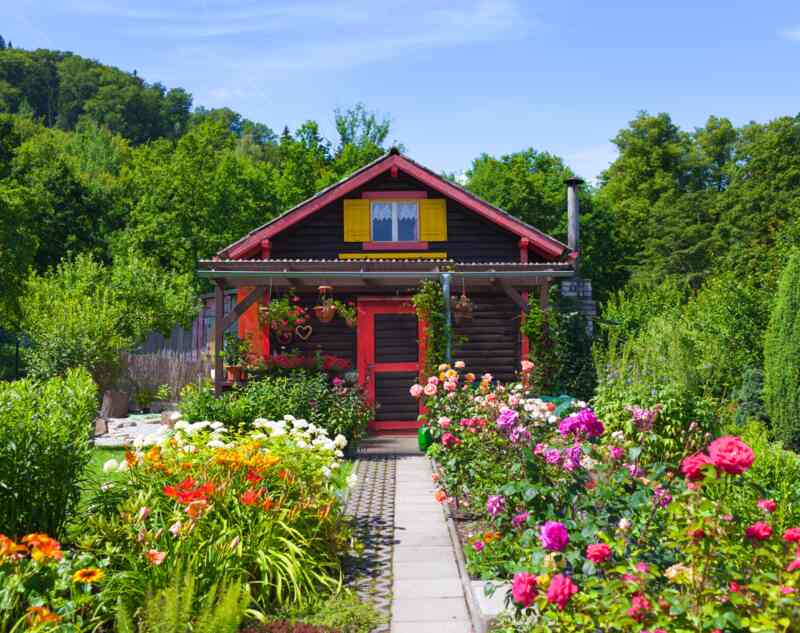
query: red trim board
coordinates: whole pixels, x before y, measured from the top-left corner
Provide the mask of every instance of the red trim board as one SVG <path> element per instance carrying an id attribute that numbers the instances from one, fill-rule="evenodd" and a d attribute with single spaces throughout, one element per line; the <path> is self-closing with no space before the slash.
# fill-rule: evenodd
<path id="1" fill-rule="evenodd" d="M 401 190 L 399 191 L 368 191 L 362 192 L 362 199 L 404 200 L 423 199 L 428 197 L 426 191 L 411 191 Z"/>

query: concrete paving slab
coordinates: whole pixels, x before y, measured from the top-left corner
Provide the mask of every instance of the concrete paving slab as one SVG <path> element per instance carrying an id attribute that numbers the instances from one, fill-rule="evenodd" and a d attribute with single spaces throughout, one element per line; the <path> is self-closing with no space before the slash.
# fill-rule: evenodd
<path id="1" fill-rule="evenodd" d="M 463 597 L 453 598 L 439 598 L 425 599 L 401 598 L 394 596 L 392 612 L 392 622 L 435 622 L 458 621 L 469 624 L 469 617 Z"/>
<path id="2" fill-rule="evenodd" d="M 395 581 L 393 587 L 393 595 L 405 599 L 463 598 L 463 588 L 459 579 L 455 578 L 446 578 L 444 579 L 438 579 Z"/>

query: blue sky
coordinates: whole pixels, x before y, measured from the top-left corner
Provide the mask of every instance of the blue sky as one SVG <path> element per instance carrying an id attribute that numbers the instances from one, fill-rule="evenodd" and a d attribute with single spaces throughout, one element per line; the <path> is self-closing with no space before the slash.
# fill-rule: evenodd
<path id="1" fill-rule="evenodd" d="M 800 112 L 800 3 L 787 1 L 597 2 L 534 2 L 519 0 L 440 2 L 428 0 L 273 1 L 233 0 L 19 0 L 0 3 L 0 33 L 18 47 L 69 50 L 137 73 L 148 80 L 185 88 L 193 94 L 195 105 L 227 106 L 278 129 L 315 118 L 332 137 L 332 110 L 361 101 L 393 120 L 392 138 L 403 141 L 410 156 L 437 170 L 462 172 L 481 151 L 499 155 L 531 146 L 561 155 L 579 174 L 592 179 L 615 157 L 611 138 L 640 110 L 667 112 L 686 130 L 703 124 L 709 114 L 730 117 L 736 125 Z"/>

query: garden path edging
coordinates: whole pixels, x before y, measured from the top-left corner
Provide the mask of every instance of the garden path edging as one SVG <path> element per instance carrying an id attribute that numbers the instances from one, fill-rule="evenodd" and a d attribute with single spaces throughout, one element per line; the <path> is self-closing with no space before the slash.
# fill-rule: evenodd
<path id="1" fill-rule="evenodd" d="M 444 504 L 442 507 L 453 548 L 460 578 L 474 632 L 475 633 L 487 633 L 493 622 L 504 610 L 504 605 L 497 605 L 497 598 L 504 595 L 507 586 L 500 585 L 492 598 L 485 595 L 484 588 L 487 583 L 483 581 L 471 581 L 466 567 L 466 563 L 460 538 L 452 514 Z M 438 465 L 435 460 L 431 460 L 435 472 L 439 469 Z"/>

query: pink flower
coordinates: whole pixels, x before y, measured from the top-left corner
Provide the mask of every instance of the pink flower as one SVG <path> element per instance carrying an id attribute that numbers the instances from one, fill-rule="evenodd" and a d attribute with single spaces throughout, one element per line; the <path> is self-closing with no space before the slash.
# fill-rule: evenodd
<path id="1" fill-rule="evenodd" d="M 789 572 L 795 571 L 799 569 L 800 569 L 800 558 L 794 560 L 787 566 L 786 571 Z"/>
<path id="2" fill-rule="evenodd" d="M 794 527 L 786 530 L 783 535 L 783 540 L 787 542 L 793 542 L 800 543 L 800 527 Z"/>
<path id="3" fill-rule="evenodd" d="M 449 392 L 453 392 L 456 391 L 457 387 L 457 383 L 449 380 L 444 383 L 444 387 L 445 391 Z"/>
<path id="4" fill-rule="evenodd" d="M 460 442 L 458 438 L 450 432 L 447 432 L 442 435 L 441 441 L 444 447 L 449 448 L 453 447 Z"/>
<path id="5" fill-rule="evenodd" d="M 151 511 L 148 507 L 144 506 L 142 507 L 141 507 L 137 514 L 137 520 L 143 521 L 146 520 L 149 515 L 150 515 Z"/>
<path id="6" fill-rule="evenodd" d="M 437 387 L 436 384 L 431 383 L 427 383 L 423 389 L 423 391 L 424 395 L 428 396 L 432 396 L 436 395 L 437 391 Z"/>
<path id="7" fill-rule="evenodd" d="M 423 393 L 423 386 L 419 384 L 415 384 L 413 385 L 412 385 L 409 391 L 411 396 L 415 398 L 420 398 Z"/>
<path id="8" fill-rule="evenodd" d="M 464 369 L 466 365 L 464 361 L 460 360 L 454 363 L 454 368 L 458 370 Z"/>
<path id="9" fill-rule="evenodd" d="M 793 594 L 796 590 L 794 588 L 786 586 L 781 586 L 779 591 L 785 595 L 789 595 Z"/>
<path id="10" fill-rule="evenodd" d="M 145 554 L 147 558 L 152 565 L 158 566 L 162 564 L 166 557 L 166 552 L 162 552 L 154 549 L 150 549 Z"/>
<path id="11" fill-rule="evenodd" d="M 521 363 L 521 369 L 523 373 L 527 373 L 531 372 L 534 368 L 534 363 L 529 360 L 522 360 Z"/>
<path id="12" fill-rule="evenodd" d="M 485 546 L 483 541 L 479 540 L 478 540 L 473 543 L 473 547 L 475 551 L 479 553 L 483 550 Z"/>
<path id="13" fill-rule="evenodd" d="M 169 529 L 170 533 L 176 538 L 179 536 L 182 525 L 180 521 L 177 521 L 171 525 Z"/>
<path id="14" fill-rule="evenodd" d="M 427 384 L 437 385 L 439 384 L 439 380 L 436 376 L 432 376 L 427 379 Z"/>
<path id="15" fill-rule="evenodd" d="M 635 620 L 640 622 L 644 619 L 651 608 L 651 604 L 647 598 L 641 593 L 638 593 L 633 595 L 631 602 L 631 607 L 627 610 L 627 614 Z"/>
<path id="16" fill-rule="evenodd" d="M 741 474 L 750 468 L 754 460 L 755 456 L 751 448 L 742 442 L 740 438 L 733 436 L 725 436 L 715 440 L 709 445 L 708 452 L 711 460 L 718 470 L 732 474 Z"/>
<path id="17" fill-rule="evenodd" d="M 604 543 L 600 543 L 596 544 L 591 544 L 586 547 L 586 558 L 594 563 L 599 564 L 610 559 L 612 555 L 612 551 L 608 545 Z"/>
<path id="18" fill-rule="evenodd" d="M 753 540 L 762 541 L 768 539 L 771 535 L 773 530 L 769 524 L 762 522 L 756 522 L 748 527 L 746 530 L 746 538 Z"/>
<path id="19" fill-rule="evenodd" d="M 446 429 L 450 426 L 451 422 L 451 419 L 447 417 L 441 417 L 438 419 L 438 423 L 440 427 Z"/>
<path id="20" fill-rule="evenodd" d="M 512 517 L 512 527 L 517 528 L 523 527 L 526 524 L 529 517 L 529 512 L 525 511 L 517 514 Z"/>
<path id="21" fill-rule="evenodd" d="M 757 502 L 757 507 L 766 512 L 771 513 L 775 511 L 777 507 L 776 501 L 769 499 L 762 499 Z"/>
<path id="22" fill-rule="evenodd" d="M 579 588 L 569 577 L 562 574 L 558 574 L 552 578 L 547 593 L 547 601 L 552 604 L 556 604 L 559 609 L 563 610 L 573 595 L 578 592 Z"/>
<path id="23" fill-rule="evenodd" d="M 501 513 L 505 511 L 506 505 L 505 498 L 501 495 L 490 495 L 487 499 L 486 507 L 487 511 L 492 518 L 496 518 Z"/>
<path id="24" fill-rule="evenodd" d="M 624 453 L 623 449 L 619 447 L 611 447 L 610 450 L 610 455 L 613 460 L 617 460 L 621 459 Z"/>
<path id="25" fill-rule="evenodd" d="M 569 542 L 569 535 L 567 529 L 562 523 L 553 521 L 548 521 L 541 526 L 540 531 L 540 542 L 544 548 L 553 551 L 563 551 Z"/>
<path id="26" fill-rule="evenodd" d="M 645 574 L 649 571 L 649 567 L 648 563 L 640 562 L 635 565 L 636 570 L 641 573 L 645 573 Z"/>
<path id="27" fill-rule="evenodd" d="M 704 477 L 702 468 L 712 463 L 711 459 L 703 453 L 699 452 L 687 457 L 682 461 L 680 470 L 689 481 L 698 481 Z"/>
<path id="28" fill-rule="evenodd" d="M 526 608 L 532 604 L 538 593 L 536 577 L 532 574 L 527 572 L 521 572 L 514 575 L 512 585 L 512 594 L 514 601 Z"/>

